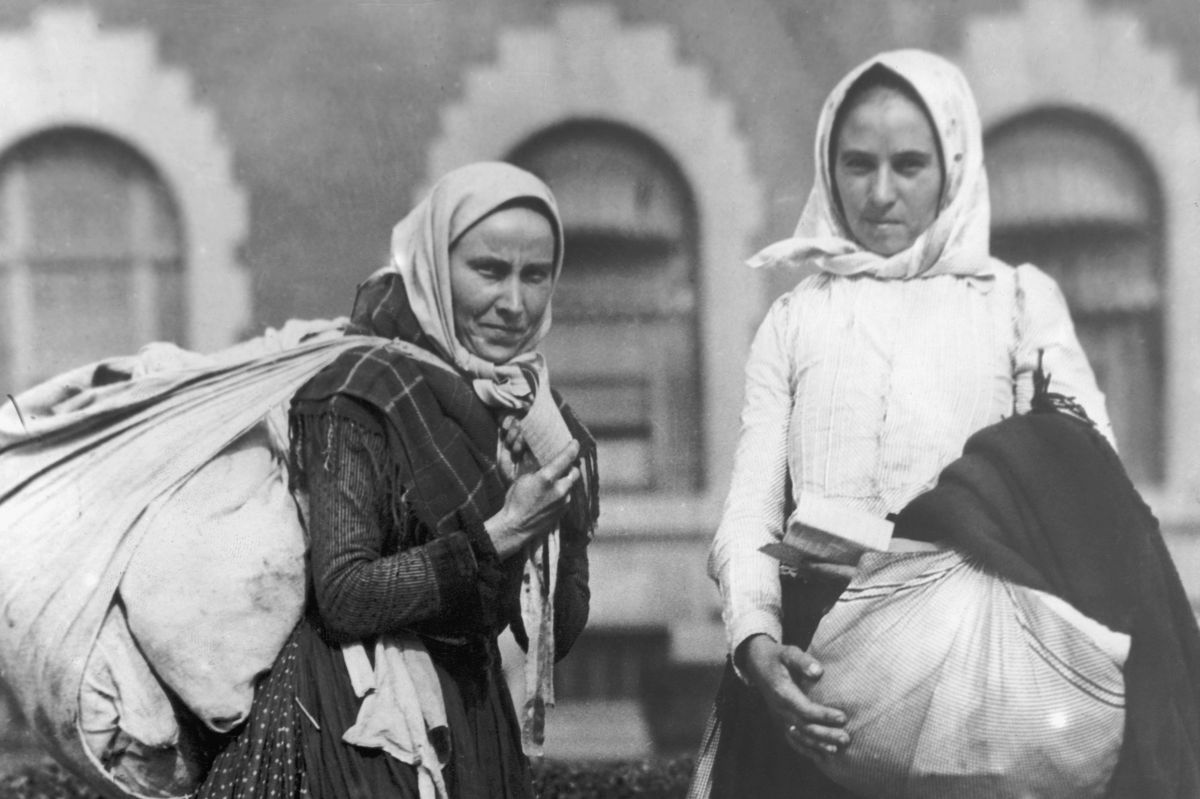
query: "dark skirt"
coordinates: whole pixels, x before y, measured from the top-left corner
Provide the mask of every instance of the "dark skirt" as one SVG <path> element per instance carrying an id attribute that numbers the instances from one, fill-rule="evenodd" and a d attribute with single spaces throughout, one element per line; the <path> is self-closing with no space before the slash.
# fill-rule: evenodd
<path id="1" fill-rule="evenodd" d="M 758 690 L 745 684 L 734 672 L 731 664 L 727 664 L 714 705 L 712 724 L 720 731 L 709 779 L 711 799 L 739 799 L 744 796 L 759 799 L 857 799 L 854 795 L 834 783 L 821 772 L 813 761 L 789 747 L 781 728 L 769 711 Z M 783 643 L 807 648 L 821 618 L 845 588 L 848 581 L 818 577 L 783 578 Z"/>
<path id="2" fill-rule="evenodd" d="M 249 720 L 215 760 L 197 799 L 345 799 L 349 797 L 418 797 L 416 769 L 379 751 L 346 744 L 340 736 L 355 723 L 358 706 L 339 645 L 328 643 L 308 620 L 301 622 L 281 652 L 271 673 L 258 690 Z M 449 762 L 443 772 L 451 798 L 460 799 L 530 799 L 534 796 L 529 762 L 521 750 L 516 716 L 493 641 L 486 664 L 474 659 L 464 664 L 431 648 L 443 694 L 449 729 Z"/>

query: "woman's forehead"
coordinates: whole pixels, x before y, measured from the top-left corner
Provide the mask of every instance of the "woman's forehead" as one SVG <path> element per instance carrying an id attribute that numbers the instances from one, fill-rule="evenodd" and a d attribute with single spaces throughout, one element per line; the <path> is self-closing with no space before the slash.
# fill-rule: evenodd
<path id="1" fill-rule="evenodd" d="M 869 89 L 857 98 L 853 106 L 848 108 L 838 133 L 838 147 L 849 146 L 851 142 L 865 144 L 880 137 L 887 137 L 894 143 L 902 142 L 909 147 L 931 148 L 935 146 L 935 133 L 925 111 L 903 93 L 890 87 L 880 86 Z"/>
<path id="2" fill-rule="evenodd" d="M 516 248 L 544 257 L 548 262 L 554 257 L 554 232 L 550 220 L 543 214 L 531 208 L 520 206 L 515 206 L 496 211 L 486 216 L 465 232 L 452 248 L 482 252 L 498 252 Z"/>

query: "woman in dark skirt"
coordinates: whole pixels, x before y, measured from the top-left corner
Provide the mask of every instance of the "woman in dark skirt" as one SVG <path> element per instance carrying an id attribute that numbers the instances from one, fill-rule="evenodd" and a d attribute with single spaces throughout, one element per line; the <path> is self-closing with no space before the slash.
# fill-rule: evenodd
<path id="1" fill-rule="evenodd" d="M 491 163 L 467 166 L 448 174 L 394 230 L 391 263 L 360 285 L 348 332 L 380 337 L 340 356 L 297 393 L 291 410 L 293 490 L 305 512 L 310 544 L 311 587 L 308 611 L 258 692 L 250 720 L 217 758 L 199 795 L 208 799 L 242 797 L 529 797 L 533 795 L 527 750 L 538 747 L 553 661 L 566 653 L 586 622 L 589 598 L 586 548 L 597 516 L 595 444 L 562 401 L 550 394 L 545 366 L 535 348 L 550 326 L 550 298 L 562 264 L 562 229 L 554 199 L 539 179 L 510 165 Z M 517 712 L 502 676 L 496 637 L 508 626 L 527 651 L 529 701 Z"/>

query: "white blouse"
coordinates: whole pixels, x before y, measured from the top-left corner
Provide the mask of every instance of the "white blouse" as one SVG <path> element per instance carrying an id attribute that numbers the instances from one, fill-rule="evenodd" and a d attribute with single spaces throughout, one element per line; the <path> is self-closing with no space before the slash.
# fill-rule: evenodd
<path id="1" fill-rule="evenodd" d="M 812 492 L 878 516 L 897 511 L 934 484 L 941 470 L 959 455 L 969 435 L 1009 415 L 1028 411 L 1033 392 L 1032 375 L 1041 349 L 1051 391 L 1073 397 L 1112 441 L 1104 399 L 1076 336 L 1064 299 L 1055 281 L 1031 264 L 1015 268 L 995 261 L 995 278 L 944 275 L 910 281 L 818 274 L 805 279 L 773 304 L 757 333 L 746 366 L 746 394 L 730 490 L 710 554 L 709 573 L 719 583 L 729 650 L 759 632 L 781 640 L 779 563 L 758 548 L 783 537 L 787 490 L 794 505 L 801 492 Z"/>

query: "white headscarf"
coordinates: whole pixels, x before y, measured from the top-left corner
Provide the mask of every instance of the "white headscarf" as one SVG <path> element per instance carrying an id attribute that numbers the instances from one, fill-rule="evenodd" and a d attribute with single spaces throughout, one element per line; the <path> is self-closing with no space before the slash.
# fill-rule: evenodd
<path id="1" fill-rule="evenodd" d="M 404 283 L 410 306 L 423 332 L 436 344 L 442 357 L 475 379 L 475 388 L 485 403 L 517 409 L 527 406 L 532 391 L 526 380 L 528 369 L 539 375 L 539 384 L 545 384 L 545 364 L 535 349 L 551 327 L 551 308 L 549 302 L 539 326 L 521 346 L 517 357 L 504 364 L 494 364 L 470 351 L 457 337 L 452 300 L 449 251 L 453 243 L 466 231 L 505 204 L 528 199 L 544 207 L 555 235 L 554 281 L 561 273 L 563 252 L 563 229 L 556 202 L 548 187 L 533 174 L 503 162 L 480 162 L 461 167 L 446 174 L 417 206 L 393 228 L 390 264 L 380 272 L 398 272 Z"/>
<path id="2" fill-rule="evenodd" d="M 905 279 L 946 274 L 970 276 L 990 276 L 993 269 L 989 252 L 990 205 L 983 156 L 981 124 L 974 98 L 963 73 L 947 60 L 929 52 L 911 49 L 881 53 L 858 66 L 843 78 L 828 97 L 821 112 L 815 144 L 816 180 L 793 236 L 763 249 L 746 263 L 751 266 L 813 266 L 838 275 L 864 274 L 883 279 Z M 906 249 L 889 257 L 875 254 L 856 242 L 837 204 L 830 155 L 834 121 L 849 89 L 862 74 L 877 64 L 895 73 L 912 85 L 932 118 L 945 169 L 939 212 L 931 225 Z"/>
<path id="3" fill-rule="evenodd" d="M 474 378 L 474 390 L 486 405 L 525 412 L 519 423 L 526 445 L 538 463 L 543 465 L 570 443 L 572 435 L 549 391 L 549 379 L 543 358 L 535 349 L 552 325 L 549 302 L 539 326 L 522 344 L 516 357 L 503 364 L 494 364 L 470 351 L 458 338 L 455 327 L 450 274 L 450 250 L 456 240 L 479 221 L 514 201 L 532 200 L 544 207 L 555 236 L 553 279 L 556 283 L 563 261 L 563 230 L 556 202 L 548 187 L 534 175 L 506 163 L 486 162 L 467 165 L 447 174 L 393 230 L 391 262 L 380 273 L 397 272 L 403 281 L 410 307 L 422 330 L 439 350 L 437 354 Z M 527 549 L 520 599 L 523 625 L 530 641 L 526 657 L 526 697 L 520 712 L 523 747 L 528 754 L 540 754 L 544 729 L 544 706 L 553 705 L 554 617 L 553 601 L 557 570 L 548 566 L 557 563 L 559 542 L 557 529 L 541 545 Z M 509 476 L 530 465 L 513 464 L 502 438 L 498 443 L 498 461 Z"/>

